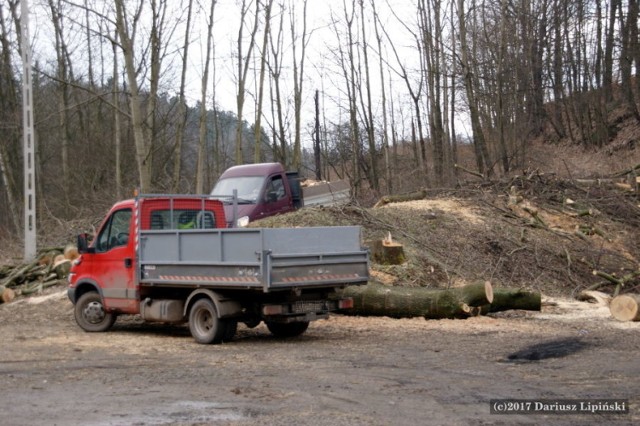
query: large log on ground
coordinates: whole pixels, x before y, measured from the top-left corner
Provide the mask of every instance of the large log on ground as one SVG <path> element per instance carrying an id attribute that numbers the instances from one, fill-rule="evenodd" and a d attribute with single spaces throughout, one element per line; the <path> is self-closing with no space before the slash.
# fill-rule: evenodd
<path id="1" fill-rule="evenodd" d="M 516 310 L 541 311 L 541 293 L 522 289 L 500 288 L 493 288 L 493 301 L 489 304 L 479 307 L 476 314 L 484 314 L 492 312 L 499 312 L 507 310 Z"/>
<path id="2" fill-rule="evenodd" d="M 613 317 L 621 321 L 640 321 L 640 295 L 632 294 L 627 294 L 623 295 L 620 295 L 613 298 L 610 303 L 610 311 Z"/>
<path id="3" fill-rule="evenodd" d="M 376 282 L 371 282 L 365 286 L 350 286 L 340 292 L 340 296 L 354 298 L 354 308 L 344 312 L 351 315 L 372 316 L 385 316 L 397 318 L 402 318 L 422 316 L 428 319 L 457 318 L 464 318 L 474 314 L 473 308 L 491 303 L 493 299 L 493 290 L 489 281 L 484 283 L 472 284 L 460 288 L 442 289 L 395 287 L 386 286 Z"/>

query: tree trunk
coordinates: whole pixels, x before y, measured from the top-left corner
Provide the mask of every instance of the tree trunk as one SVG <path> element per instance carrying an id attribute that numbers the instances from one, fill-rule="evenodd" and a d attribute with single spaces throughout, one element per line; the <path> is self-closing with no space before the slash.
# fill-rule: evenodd
<path id="1" fill-rule="evenodd" d="M 493 300 L 490 304 L 479 307 L 477 314 L 485 314 L 491 312 L 498 312 L 516 309 L 520 310 L 537 311 L 541 311 L 541 294 L 538 292 L 534 292 L 521 289 L 512 289 L 498 288 L 493 290 Z"/>
<path id="2" fill-rule="evenodd" d="M 615 319 L 622 321 L 640 321 L 640 295 L 632 294 L 627 294 L 623 295 L 620 295 L 612 299 L 610 303 L 610 312 Z"/>
<path id="3" fill-rule="evenodd" d="M 371 316 L 387 316 L 395 318 L 401 318 L 423 316 L 427 319 L 458 318 L 463 318 L 473 315 L 473 307 L 481 306 L 491 303 L 493 299 L 493 289 L 489 282 L 468 285 L 460 288 L 446 289 L 437 289 L 394 287 L 387 286 L 372 281 L 367 286 L 350 286 L 340 292 L 340 296 L 354 298 L 354 307 L 345 313 L 352 315 Z"/>

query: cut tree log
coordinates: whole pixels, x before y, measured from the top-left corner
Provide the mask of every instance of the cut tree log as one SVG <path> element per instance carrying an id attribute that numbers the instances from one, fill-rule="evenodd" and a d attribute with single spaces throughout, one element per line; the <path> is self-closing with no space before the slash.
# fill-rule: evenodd
<path id="1" fill-rule="evenodd" d="M 0 303 L 9 303 L 15 299 L 15 292 L 11 289 L 0 285 Z"/>
<path id="2" fill-rule="evenodd" d="M 427 193 L 423 188 L 422 190 L 404 194 L 392 195 L 383 196 L 372 208 L 377 208 L 385 205 L 391 203 L 412 201 L 415 200 L 420 200 L 425 198 Z"/>
<path id="3" fill-rule="evenodd" d="M 51 271 L 55 273 L 57 277 L 57 278 L 62 279 L 66 278 L 69 274 L 71 266 L 71 260 L 62 258 L 64 259 L 58 262 L 57 262 L 52 266 Z"/>
<path id="4" fill-rule="evenodd" d="M 640 295 L 634 294 L 625 294 L 614 297 L 609 305 L 612 316 L 616 319 L 622 321 L 640 321 Z"/>
<path id="5" fill-rule="evenodd" d="M 495 288 L 493 292 L 493 301 L 489 304 L 479 307 L 477 314 L 484 314 L 492 312 L 499 312 L 507 310 L 518 310 L 539 311 L 541 310 L 542 302 L 541 293 L 522 289 Z"/>
<path id="6" fill-rule="evenodd" d="M 391 287 L 375 282 L 371 282 L 364 286 L 350 286 L 339 292 L 340 297 L 353 297 L 355 307 L 344 312 L 349 315 L 372 316 L 386 316 L 396 318 L 405 318 L 421 316 L 427 319 L 464 318 L 474 315 L 472 308 L 492 303 L 493 297 L 493 289 L 489 281 L 483 283 L 471 284 L 460 288 L 444 289 L 411 288 L 403 287 Z"/>

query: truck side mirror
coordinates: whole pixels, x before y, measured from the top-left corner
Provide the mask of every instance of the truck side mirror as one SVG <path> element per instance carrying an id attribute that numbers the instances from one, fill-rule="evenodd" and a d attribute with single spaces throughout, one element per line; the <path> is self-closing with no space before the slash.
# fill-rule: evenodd
<path id="1" fill-rule="evenodd" d="M 83 233 L 78 235 L 77 239 L 77 243 L 78 251 L 80 254 L 87 253 L 95 253 L 95 248 L 93 247 L 89 247 L 89 245 L 88 241 L 89 237 L 87 233 Z"/>

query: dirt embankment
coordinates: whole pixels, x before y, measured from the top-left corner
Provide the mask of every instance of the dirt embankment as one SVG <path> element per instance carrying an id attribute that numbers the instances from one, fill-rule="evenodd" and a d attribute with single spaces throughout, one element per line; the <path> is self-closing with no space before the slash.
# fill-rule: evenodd
<path id="1" fill-rule="evenodd" d="M 584 184 L 535 172 L 503 182 L 472 185 L 456 190 L 427 190 L 425 199 L 398 203 L 391 203 L 379 208 L 362 208 L 353 204 L 339 207 L 304 209 L 297 212 L 256 222 L 254 226 L 280 227 L 286 226 L 362 225 L 365 240 L 383 238 L 391 234 L 393 239 L 405 246 L 407 262 L 399 266 L 373 265 L 374 276 L 388 284 L 407 286 L 445 287 L 462 285 L 470 282 L 489 280 L 496 286 L 529 288 L 550 296 L 571 296 L 586 288 L 598 288 L 606 292 L 613 290 L 606 280 L 594 275 L 595 270 L 621 277 L 640 270 L 640 203 L 636 194 L 617 188 L 612 182 L 602 183 L 595 181 Z M 624 291 L 640 285 L 640 279 L 626 282 Z"/>

